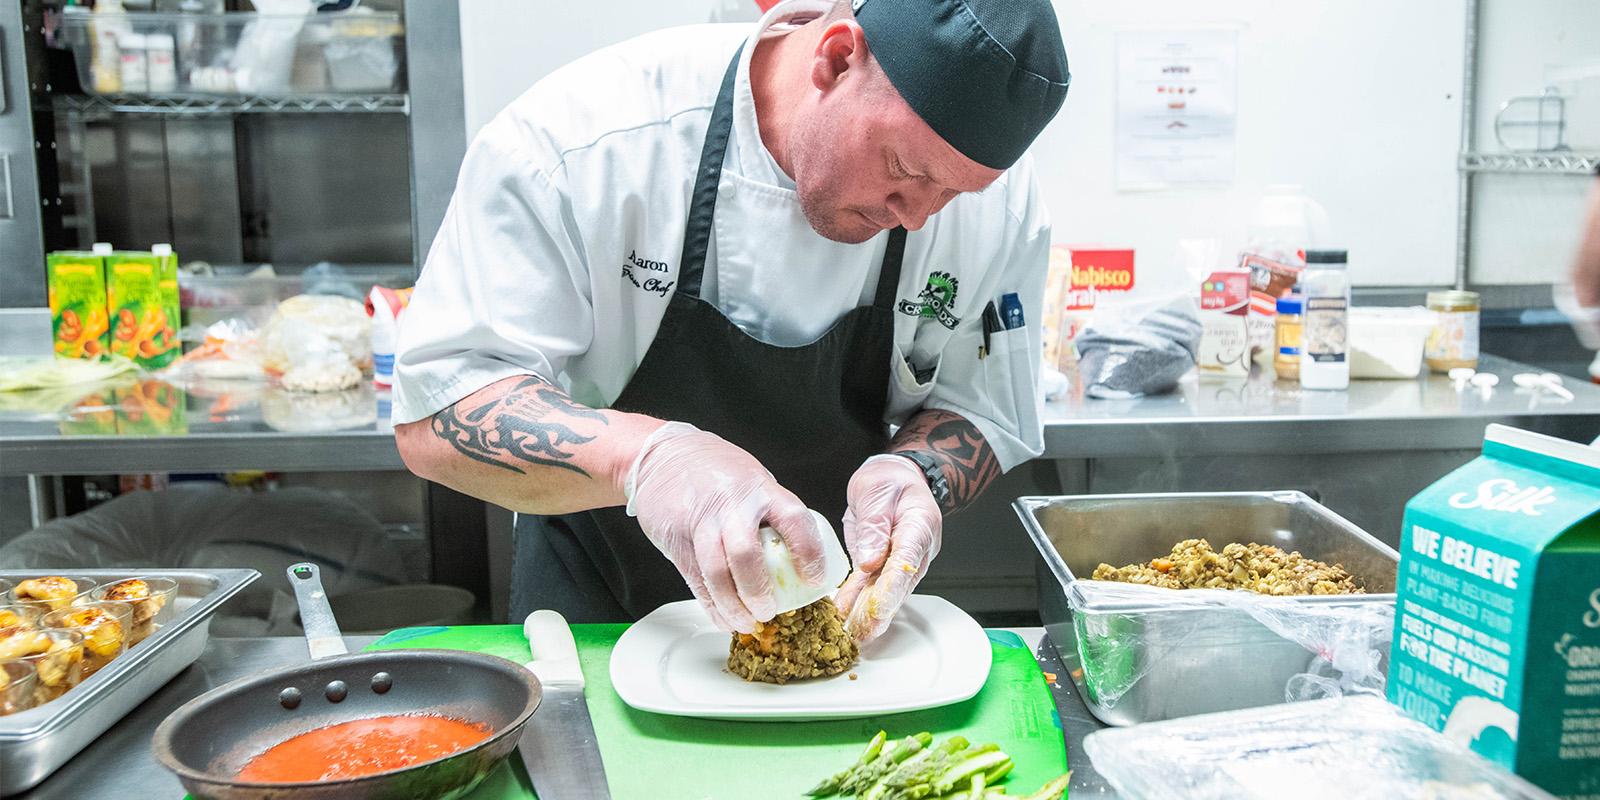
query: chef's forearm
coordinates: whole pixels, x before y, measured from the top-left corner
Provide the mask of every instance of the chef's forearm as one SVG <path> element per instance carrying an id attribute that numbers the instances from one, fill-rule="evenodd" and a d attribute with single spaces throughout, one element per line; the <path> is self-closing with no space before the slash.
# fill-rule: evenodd
<path id="1" fill-rule="evenodd" d="M 920 451 L 930 454 L 939 465 L 951 490 L 948 497 L 940 504 L 942 513 L 949 514 L 967 507 L 1001 474 L 1001 467 L 992 449 L 976 426 L 960 415 L 940 409 L 923 409 L 902 426 L 893 438 L 889 452 Z"/>
<path id="2" fill-rule="evenodd" d="M 427 419 L 395 427 L 397 442 L 404 462 L 416 475 L 520 513 L 557 514 L 625 504 L 623 481 L 643 441 L 663 422 L 643 415 L 592 409 L 578 404 L 559 388 L 537 377 L 521 376 L 493 383 Z"/>

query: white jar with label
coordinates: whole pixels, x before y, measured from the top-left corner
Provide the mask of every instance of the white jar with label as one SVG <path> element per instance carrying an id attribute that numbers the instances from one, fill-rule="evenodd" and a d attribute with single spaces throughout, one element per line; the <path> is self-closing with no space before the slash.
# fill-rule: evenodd
<path id="1" fill-rule="evenodd" d="M 1301 293 L 1304 298 L 1300 382 L 1303 389 L 1345 390 L 1349 383 L 1349 336 L 1348 311 L 1352 292 L 1347 269 L 1347 252 L 1343 250 L 1308 250 L 1305 255 L 1306 265 L 1301 277 Z"/>

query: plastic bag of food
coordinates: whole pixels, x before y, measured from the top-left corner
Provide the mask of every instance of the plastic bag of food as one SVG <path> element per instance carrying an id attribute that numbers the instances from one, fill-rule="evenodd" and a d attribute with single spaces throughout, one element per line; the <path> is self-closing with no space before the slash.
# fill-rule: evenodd
<path id="1" fill-rule="evenodd" d="M 1195 367 L 1202 330 L 1192 297 L 1185 291 L 1145 300 L 1106 303 L 1096 309 L 1092 320 L 1075 341 L 1079 362 L 1079 374 L 1088 396 L 1109 399 L 1124 399 L 1165 392 L 1175 387 L 1182 376 Z"/>
<path id="2" fill-rule="evenodd" d="M 259 345 L 258 330 L 249 320 L 241 317 L 230 317 L 206 327 L 189 326 L 180 331 L 180 339 L 189 347 L 188 351 L 162 372 L 164 378 L 189 384 L 198 381 L 221 380 L 225 381 L 248 380 L 259 380 L 265 377 Z"/>
<path id="3" fill-rule="evenodd" d="M 1251 673 L 1232 676 L 1228 699 L 1239 706 L 1299 701 L 1361 693 L 1381 695 L 1385 687 L 1394 615 L 1393 602 L 1349 601 L 1361 595 L 1321 595 L 1311 598 L 1271 596 L 1243 590 L 1169 588 L 1106 580 L 1076 580 L 1067 590 L 1087 691 L 1095 704 L 1109 709 L 1151 675 L 1182 676 L 1186 671 L 1164 667 L 1192 662 L 1204 651 L 1233 654 L 1253 664 Z"/>
<path id="4" fill-rule="evenodd" d="M 371 322 L 362 303 L 349 298 L 329 295 L 298 295 L 282 302 L 268 323 L 263 338 L 263 363 L 268 372 L 279 376 L 285 390 L 306 392 L 335 391 L 351 388 L 361 381 L 362 373 L 372 367 L 370 334 Z"/>
<path id="5" fill-rule="evenodd" d="M 1096 770 L 1127 800 L 1163 800 L 1180 797 L 1195 800 L 1382 800 L 1556 800 L 1551 795 L 1404 715 L 1379 697 L 1348 697 L 1204 715 L 1093 732 L 1083 742 Z"/>

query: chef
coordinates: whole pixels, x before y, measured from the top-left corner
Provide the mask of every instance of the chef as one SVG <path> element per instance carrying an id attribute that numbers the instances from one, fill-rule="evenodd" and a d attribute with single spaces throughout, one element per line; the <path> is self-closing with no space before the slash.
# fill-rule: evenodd
<path id="1" fill-rule="evenodd" d="M 967 506 L 998 474 L 1042 452 L 1039 391 L 1041 306 L 1050 230 L 1026 149 L 1059 109 L 1069 86 L 1067 62 L 1050 0 L 788 0 L 754 25 L 708 25 L 662 30 L 596 52 L 547 75 L 484 127 L 468 150 L 446 218 L 431 248 L 398 337 L 393 404 L 399 450 L 414 473 L 518 512 L 512 562 L 511 618 L 552 607 L 574 622 L 632 621 L 666 602 L 695 597 L 722 628 L 745 633 L 777 613 L 757 531 L 768 525 L 784 540 L 803 581 L 822 582 L 824 529 L 807 508 L 841 528 L 854 569 L 835 598 L 861 642 L 879 636 L 940 548 L 942 516 Z"/>

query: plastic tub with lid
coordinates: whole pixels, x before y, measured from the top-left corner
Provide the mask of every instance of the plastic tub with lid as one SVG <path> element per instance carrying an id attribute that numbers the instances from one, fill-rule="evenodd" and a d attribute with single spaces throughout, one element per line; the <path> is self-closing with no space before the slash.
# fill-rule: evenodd
<path id="1" fill-rule="evenodd" d="M 1350 378 L 1355 379 L 1411 379 L 1420 375 L 1426 341 L 1438 315 L 1424 307 L 1358 307 L 1349 309 L 1350 359 Z"/>

